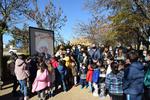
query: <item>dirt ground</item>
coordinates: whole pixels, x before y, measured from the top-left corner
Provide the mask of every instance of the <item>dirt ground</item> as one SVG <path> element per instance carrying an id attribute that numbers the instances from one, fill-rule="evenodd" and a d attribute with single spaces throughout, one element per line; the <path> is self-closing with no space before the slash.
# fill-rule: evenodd
<path id="1" fill-rule="evenodd" d="M 109 97 L 103 98 L 97 97 L 93 97 L 93 95 L 87 91 L 89 90 L 87 89 L 83 89 L 81 90 L 79 86 L 78 87 L 74 87 L 72 88 L 67 92 L 62 92 L 58 94 L 53 97 L 48 99 L 49 100 L 109 100 Z M 9 85 L 4 85 L 2 88 L 2 90 L 0 90 L 0 100 L 18 100 L 18 97 L 13 97 L 11 93 L 12 89 L 12 84 L 7 84 Z M 37 96 L 36 95 L 32 97 L 31 96 L 30 100 L 38 100 Z"/>

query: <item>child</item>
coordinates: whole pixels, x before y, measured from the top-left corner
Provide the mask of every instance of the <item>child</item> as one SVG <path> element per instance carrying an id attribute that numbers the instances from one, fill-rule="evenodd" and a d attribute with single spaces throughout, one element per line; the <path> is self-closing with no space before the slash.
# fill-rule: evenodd
<path id="1" fill-rule="evenodd" d="M 45 94 L 47 87 L 50 87 L 50 84 L 49 73 L 46 67 L 46 64 L 44 62 L 40 62 L 38 65 L 38 69 L 39 68 L 37 72 L 37 74 L 32 86 L 32 91 L 34 94 L 35 90 L 38 94 L 38 98 L 41 100 L 41 99 L 44 100 L 46 99 L 46 92 Z"/>
<path id="2" fill-rule="evenodd" d="M 71 69 L 73 77 L 74 86 L 76 87 L 77 85 L 77 66 L 75 62 L 73 60 L 71 63 Z"/>
<path id="3" fill-rule="evenodd" d="M 63 61 L 59 61 L 59 65 L 58 65 L 57 69 L 59 73 L 58 72 L 59 77 L 59 81 L 58 81 L 61 85 L 62 88 L 63 86 L 63 90 L 64 92 L 67 91 L 66 82 L 65 84 L 65 79 L 67 72 L 66 68 L 64 66 L 64 62 Z"/>
<path id="4" fill-rule="evenodd" d="M 49 74 L 50 82 L 50 86 L 49 95 L 50 97 L 55 95 L 53 93 L 55 89 L 55 83 L 54 85 L 55 79 L 55 72 L 54 67 L 51 67 L 53 66 L 49 63 L 47 63 Z"/>
<path id="5" fill-rule="evenodd" d="M 105 81 L 106 85 L 106 89 L 107 89 L 109 93 L 111 98 L 113 99 L 111 100 L 123 100 L 123 82 L 124 72 L 123 71 L 119 71 L 118 68 L 119 66 L 117 62 L 112 62 L 111 65 L 111 69 L 112 69 L 111 73 L 106 76 L 106 80 Z"/>
<path id="6" fill-rule="evenodd" d="M 92 92 L 92 80 L 93 72 L 93 68 L 91 64 L 88 66 L 88 72 L 87 73 L 86 80 L 88 83 L 89 89 L 90 87 L 90 92 Z"/>
<path id="7" fill-rule="evenodd" d="M 83 87 L 86 86 L 87 88 L 86 78 L 87 70 L 85 64 L 81 64 L 80 71 L 79 70 L 80 79 L 81 89 L 85 88 Z"/>
<path id="8" fill-rule="evenodd" d="M 100 97 L 104 97 L 105 95 L 105 90 L 106 92 L 105 86 L 105 82 L 106 74 L 106 70 L 104 66 L 101 66 L 100 69 L 100 79 L 99 83 L 100 89 Z"/>
<path id="9" fill-rule="evenodd" d="M 99 61 L 97 62 L 95 62 L 93 74 L 93 77 L 92 78 L 94 91 L 93 92 L 93 96 L 98 96 L 98 85 L 100 72 L 100 68 L 99 68 L 101 65 Z"/>

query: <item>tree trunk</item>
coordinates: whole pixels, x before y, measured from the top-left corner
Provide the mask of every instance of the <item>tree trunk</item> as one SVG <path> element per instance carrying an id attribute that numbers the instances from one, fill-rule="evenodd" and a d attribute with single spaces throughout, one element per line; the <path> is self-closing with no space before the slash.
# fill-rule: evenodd
<path id="1" fill-rule="evenodd" d="M 2 65 L 3 60 L 2 62 L 3 54 L 3 36 L 1 32 L 0 34 L 0 90 L 2 89 L 2 83 L 4 82 L 1 81 L 2 79 L 2 68 L 3 70 Z"/>

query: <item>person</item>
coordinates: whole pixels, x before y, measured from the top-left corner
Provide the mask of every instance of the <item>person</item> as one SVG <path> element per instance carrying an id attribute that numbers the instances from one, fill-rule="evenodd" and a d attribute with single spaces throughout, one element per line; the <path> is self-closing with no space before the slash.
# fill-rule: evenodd
<path id="1" fill-rule="evenodd" d="M 7 68 L 9 72 L 7 73 L 10 73 L 11 77 L 13 81 L 13 91 L 12 89 L 13 96 L 16 96 L 17 94 L 17 90 L 16 92 L 18 85 L 19 87 L 19 84 L 16 77 L 14 70 L 15 70 L 15 63 L 16 59 L 13 59 L 15 58 L 11 56 L 7 62 Z"/>
<path id="2" fill-rule="evenodd" d="M 38 96 L 39 100 L 46 100 L 46 93 L 47 87 L 50 87 L 50 83 L 49 72 L 48 72 L 46 64 L 41 60 L 41 62 L 39 62 L 37 66 L 38 66 L 37 74 L 35 79 L 32 85 L 32 91 L 33 93 L 36 92 L 38 93 Z"/>
<path id="3" fill-rule="evenodd" d="M 91 93 L 92 91 L 92 82 L 93 70 L 93 66 L 94 65 L 90 64 L 88 66 L 88 71 L 86 77 L 86 81 L 88 82 L 88 86 L 90 90 Z"/>
<path id="4" fill-rule="evenodd" d="M 145 100 L 150 100 L 150 76 L 149 78 L 150 74 L 150 52 L 148 52 L 146 57 L 145 58 L 146 63 L 147 62 L 145 66 L 145 74 L 144 78 L 145 92 L 144 90 L 145 93 L 144 94 Z"/>
<path id="5" fill-rule="evenodd" d="M 63 61 L 59 61 L 59 65 L 58 65 L 57 69 L 59 73 L 58 72 L 59 77 L 58 81 L 61 85 L 62 88 L 63 86 L 63 91 L 66 92 L 67 90 L 67 88 L 65 80 L 67 73 L 67 71 L 64 65 L 64 62 Z"/>
<path id="6" fill-rule="evenodd" d="M 17 78 L 17 79 L 19 82 L 20 86 L 20 90 L 24 97 L 24 100 L 28 100 L 28 96 L 27 85 L 27 78 L 28 80 L 30 73 L 29 75 L 29 71 L 27 65 L 25 61 L 25 55 L 20 55 L 16 61 L 15 64 L 15 74 Z"/>
<path id="7" fill-rule="evenodd" d="M 80 71 L 79 70 L 80 81 L 81 89 L 82 89 L 86 86 L 87 88 L 86 76 L 87 72 L 87 68 L 86 68 L 85 64 L 81 64 Z"/>
<path id="8" fill-rule="evenodd" d="M 138 61 L 139 56 L 137 51 L 133 50 L 133 51 L 129 53 L 129 58 L 131 63 L 125 70 L 124 79 L 124 83 L 123 81 L 124 85 L 124 92 L 126 95 L 127 100 L 142 100 L 142 96 L 144 92 L 144 67 L 141 63 L 141 62 Z"/>
<path id="9" fill-rule="evenodd" d="M 117 61 L 117 60 L 121 60 L 125 61 L 126 59 L 126 57 L 123 51 L 123 48 L 121 47 L 119 47 L 118 50 L 117 54 L 116 54 L 114 59 Z"/>
<path id="10" fill-rule="evenodd" d="M 106 89 L 105 85 L 106 73 L 106 69 L 104 65 L 103 66 L 103 62 L 101 68 L 100 66 L 100 71 L 99 82 L 100 96 L 102 99 L 106 94 Z"/>
<path id="11" fill-rule="evenodd" d="M 94 63 L 95 65 L 93 67 L 93 74 L 92 78 L 93 86 L 93 96 L 99 96 L 98 91 L 98 85 L 100 73 L 100 68 L 101 64 L 100 61 Z"/>
<path id="12" fill-rule="evenodd" d="M 71 61 L 71 69 L 73 77 L 74 86 L 76 87 L 78 82 L 77 81 L 77 75 L 78 77 L 77 72 L 78 74 L 77 67 L 77 63 L 76 65 L 75 61 Z"/>
<path id="13" fill-rule="evenodd" d="M 48 92 L 49 96 L 49 97 L 53 97 L 54 96 L 55 84 L 55 72 L 54 67 L 51 65 L 50 61 L 45 64 L 47 64 L 49 73 L 50 83 L 49 94 Z"/>
<path id="14" fill-rule="evenodd" d="M 124 72 L 123 71 L 119 71 L 118 68 L 119 66 L 117 62 L 112 62 L 111 65 L 111 69 L 112 69 L 111 73 L 109 73 L 106 77 L 105 84 L 106 82 L 106 89 L 107 89 L 110 96 L 112 100 L 123 100 L 124 96 L 123 95 L 123 82 Z M 136 100 L 135 98 L 134 100 Z"/>
<path id="15" fill-rule="evenodd" d="M 89 63 L 91 63 L 96 62 L 102 58 L 101 51 L 99 48 L 97 48 L 95 44 L 93 44 L 91 50 L 90 48 L 89 54 L 90 58 L 89 59 Z"/>

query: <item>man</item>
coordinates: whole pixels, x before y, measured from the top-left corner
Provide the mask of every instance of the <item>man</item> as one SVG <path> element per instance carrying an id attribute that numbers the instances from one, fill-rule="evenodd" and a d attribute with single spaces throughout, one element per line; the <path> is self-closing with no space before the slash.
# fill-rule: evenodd
<path id="1" fill-rule="evenodd" d="M 99 48 L 97 48 L 95 44 L 93 44 L 91 49 L 89 50 L 89 54 L 90 58 L 89 61 L 90 59 L 89 63 L 95 63 L 99 60 L 101 59 L 101 52 Z"/>
<path id="2" fill-rule="evenodd" d="M 127 100 L 142 100 L 142 96 L 144 92 L 144 83 L 143 85 L 144 81 L 144 67 L 138 60 L 139 57 L 137 52 L 136 51 L 132 51 L 129 55 L 129 59 L 131 63 L 128 67 L 128 68 L 125 69 L 124 82 L 124 92 L 126 95 Z"/>

